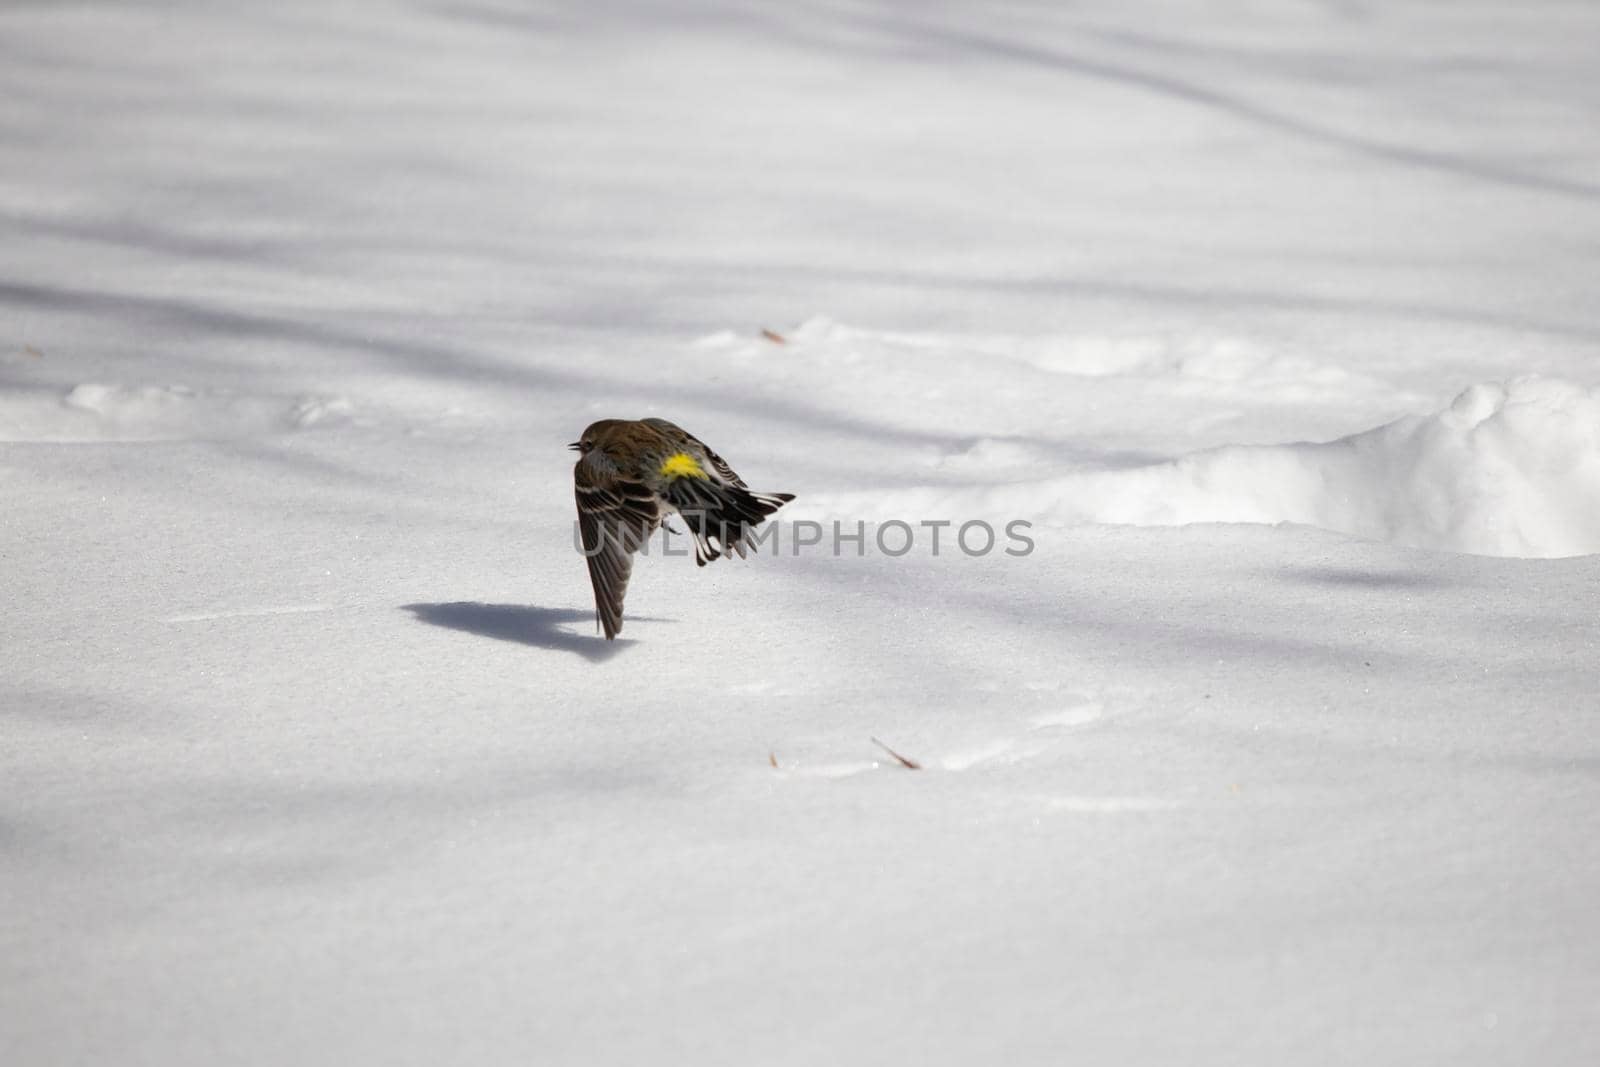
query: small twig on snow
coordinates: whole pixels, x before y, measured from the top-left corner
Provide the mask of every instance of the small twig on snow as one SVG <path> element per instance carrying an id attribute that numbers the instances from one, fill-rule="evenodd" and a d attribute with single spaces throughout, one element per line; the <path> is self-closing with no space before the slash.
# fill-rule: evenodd
<path id="1" fill-rule="evenodd" d="M 870 740 L 904 767 L 910 770 L 917 770 L 923 768 L 920 763 L 901 755 L 873 736 Z"/>

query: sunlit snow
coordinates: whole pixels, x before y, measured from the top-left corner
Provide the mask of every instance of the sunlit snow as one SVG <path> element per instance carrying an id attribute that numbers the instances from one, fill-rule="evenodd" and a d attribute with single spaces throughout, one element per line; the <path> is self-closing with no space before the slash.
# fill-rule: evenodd
<path id="1" fill-rule="evenodd" d="M 91 0 L 0 5 L 0 1064 L 1595 1064 L 1600 1052 L 1600 4 L 1554 1 L 1000 3 L 414 0 L 273 3 Z M 798 495 L 754 558 L 706 567 L 656 550 L 636 566 L 620 640 L 602 641 L 574 536 L 570 441 L 596 418 L 667 417 L 706 439 L 757 489 Z"/>

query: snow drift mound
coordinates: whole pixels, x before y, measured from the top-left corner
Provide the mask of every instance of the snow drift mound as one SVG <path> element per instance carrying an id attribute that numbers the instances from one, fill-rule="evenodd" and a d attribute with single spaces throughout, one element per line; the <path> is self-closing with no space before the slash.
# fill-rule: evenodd
<path id="1" fill-rule="evenodd" d="M 286 397 L 199 390 L 180 385 L 132 385 L 83 383 L 61 394 L 46 388 L 23 389 L 0 387 L 0 442 L 82 442 L 226 439 L 349 422 L 354 408 L 345 398 L 317 396 Z"/>
<path id="2" fill-rule="evenodd" d="M 1139 525 L 1172 525 L 1208 522 L 1299 523 L 1411 546 L 1500 556 L 1557 557 L 1600 552 L 1600 392 L 1558 380 L 1523 378 L 1504 384 L 1479 384 L 1465 390 L 1447 409 L 1426 417 L 1407 417 L 1370 431 L 1326 443 L 1216 448 L 1140 470 L 1092 476 L 1069 491 L 1063 505 L 1078 519 Z"/>

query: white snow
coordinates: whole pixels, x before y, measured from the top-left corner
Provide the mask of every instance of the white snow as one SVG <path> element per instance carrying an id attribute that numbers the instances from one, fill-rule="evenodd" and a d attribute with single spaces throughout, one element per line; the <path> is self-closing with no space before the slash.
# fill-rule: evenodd
<path id="1" fill-rule="evenodd" d="M 1600 6 L 1570 2 L 915 4 L 354 0 L 339 5 L 90 1 L 0 8 L 0 1063 L 1593 1063 L 1600 1058 L 1600 361 Z M 621 640 L 601 642 L 572 532 L 569 441 L 597 417 L 674 419 L 722 452 L 757 490 L 795 492 L 773 552 L 705 568 L 657 554 L 637 564 Z M 1032 553 L 964 554 L 958 529 L 1027 521 Z M 915 547 L 894 558 L 872 535 L 905 522 Z M 832 553 L 833 521 L 868 537 Z M 823 545 L 791 548 L 813 521 Z"/>
<path id="2" fill-rule="evenodd" d="M 1444 410 L 1428 416 L 1407 416 L 1375 429 L 1319 444 L 1235 445 L 1210 448 L 1161 463 L 1011 484 L 975 494 L 970 488 L 899 490 L 830 500 L 834 516 L 895 512 L 946 515 L 979 506 L 988 514 L 1008 513 L 1065 522 L 1103 522 L 1146 526 L 1203 523 L 1297 523 L 1415 547 L 1490 555 L 1546 558 L 1600 553 L 1600 393 L 1571 383 L 1528 377 L 1468 387 Z M 972 474 L 1037 466 L 1042 456 L 1010 441 L 983 440 L 940 461 L 937 467 Z"/>
<path id="3" fill-rule="evenodd" d="M 173 440 L 269 435 L 280 429 L 301 428 L 348 419 L 352 411 L 350 401 L 337 397 L 278 398 L 221 391 L 200 391 L 181 385 L 124 385 L 89 382 L 73 385 L 64 395 L 52 389 L 12 389 L 0 398 L 0 441 L 35 442 Z"/>
<path id="4" fill-rule="evenodd" d="M 1321 445 L 1229 446 L 1198 453 L 1167 464 L 1102 479 L 1104 497 L 1087 508 L 1094 520 L 1142 525 L 1211 522 L 1296 522 L 1411 546 L 1504 556 L 1551 557 L 1600 553 L 1600 393 L 1568 383 L 1535 378 L 1472 386 L 1436 415 L 1410 417 Z M 1062 485 L 1061 495 L 1072 495 L 1073 485 Z"/>

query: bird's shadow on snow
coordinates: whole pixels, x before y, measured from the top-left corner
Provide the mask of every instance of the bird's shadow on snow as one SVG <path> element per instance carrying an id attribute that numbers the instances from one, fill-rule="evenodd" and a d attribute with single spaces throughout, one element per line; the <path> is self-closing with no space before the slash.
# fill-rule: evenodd
<path id="1" fill-rule="evenodd" d="M 595 616 L 592 610 L 559 609 L 534 606 L 472 602 L 416 603 L 402 606 L 419 620 L 434 625 L 543 649 L 573 652 L 593 662 L 608 660 L 635 642 L 623 637 L 612 641 L 568 629 L 568 624 L 594 624 Z"/>

